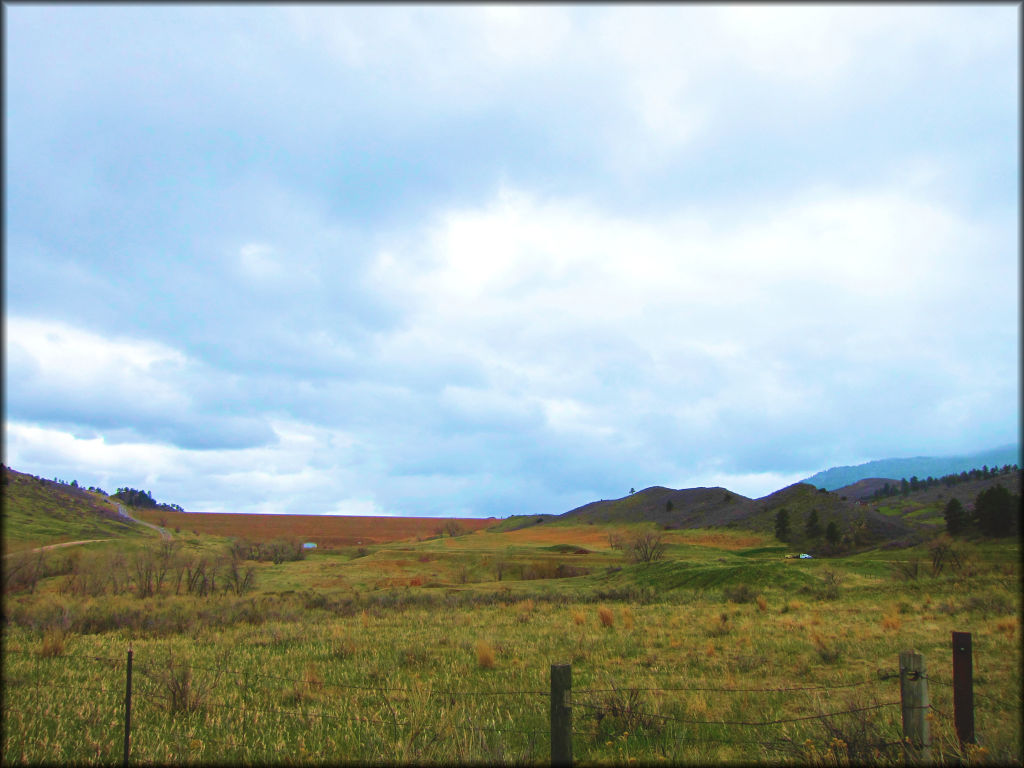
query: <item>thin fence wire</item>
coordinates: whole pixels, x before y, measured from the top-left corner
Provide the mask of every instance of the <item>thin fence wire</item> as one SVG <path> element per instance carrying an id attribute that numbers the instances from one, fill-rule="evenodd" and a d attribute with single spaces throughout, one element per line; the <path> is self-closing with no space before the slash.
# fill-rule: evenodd
<path id="1" fill-rule="evenodd" d="M 879 709 L 892 706 L 899 706 L 901 702 L 889 702 L 881 704 L 854 708 L 833 712 L 805 716 L 764 721 L 739 721 L 721 720 L 709 721 L 688 719 L 633 710 L 629 712 L 630 717 L 638 719 L 657 719 L 668 722 L 675 722 L 683 724 L 709 725 L 750 726 L 758 727 L 834 717 L 859 712 Z M 616 711 L 614 709 L 582 703 L 577 703 L 578 705 L 588 709 L 600 711 L 616 716 Z"/>
<path id="2" fill-rule="evenodd" d="M 550 696 L 550 691 L 534 690 L 505 690 L 475 691 L 440 689 L 424 689 L 420 690 L 394 686 L 374 686 L 328 682 L 316 682 L 318 687 L 348 690 L 358 690 L 390 694 L 411 694 L 435 696 L 489 696 L 522 695 Z M 309 679 L 277 675 L 272 675 L 222 667 L 192 664 L 182 664 L 193 670 L 198 670 L 243 677 L 248 680 L 273 680 L 293 683 L 310 684 Z M 154 670 L 159 671 L 167 667 L 152 662 L 132 665 L 134 669 L 145 674 L 151 674 Z M 170 664 L 170 658 L 166 664 Z"/>
<path id="3" fill-rule="evenodd" d="M 323 689 L 357 690 L 387 695 L 404 694 L 430 698 L 443 697 L 550 696 L 550 691 L 525 689 L 479 691 L 363 685 L 314 681 L 303 678 L 258 673 L 224 667 L 181 663 L 180 668 L 243 678 L 247 684 L 251 681 L 280 681 Z M 899 674 L 890 673 L 855 682 L 807 686 L 765 687 L 683 686 L 645 687 L 577 688 L 572 690 L 573 704 L 587 710 L 615 717 L 623 712 L 607 705 L 598 705 L 577 699 L 598 694 L 632 692 L 667 693 L 687 692 L 754 693 L 828 692 L 877 684 L 899 678 Z M 627 713 L 633 718 L 685 725 L 753 727 L 764 727 L 832 718 L 902 705 L 897 701 L 810 715 L 759 721 L 722 720 L 700 720 L 635 710 Z M 316 718 L 338 722 L 361 723 L 398 729 L 411 728 L 414 724 L 394 718 L 390 720 L 304 709 L 265 708 L 219 702 L 203 701 L 201 708 L 302 719 Z M 158 662 L 133 660 L 133 669 L 140 674 L 136 683 L 136 701 L 151 699 L 169 701 L 173 698 L 156 690 L 143 690 L 160 683 L 154 677 L 166 671 L 175 661 L 169 657 L 162 667 Z M 675 742 L 757 745 L 774 749 L 797 748 L 794 742 L 734 739 L 710 737 L 695 738 L 663 734 L 667 740 Z M 547 730 L 454 723 L 449 723 L 442 729 L 460 732 L 505 733 L 547 738 L 551 733 Z M 100 662 L 124 671 L 126 659 L 84 654 L 63 654 L 68 659 Z M 66 688 L 66 683 L 11 678 L 4 682 L 11 687 Z M 193 734 L 184 738 L 233 749 L 246 747 L 231 737 L 221 739 Z M 76 689 L 107 694 L 124 692 L 118 684 L 107 687 L 75 684 Z M 34 656 L 45 662 L 37 651 L 21 648 L 6 648 L 3 653 Z M 597 738 L 603 735 L 599 731 L 573 730 L 573 738 Z M 931 705 L 913 708 L 931 710 L 941 717 L 952 718 L 949 714 Z M 952 683 L 930 677 L 929 681 L 941 686 L 954 687 Z M 901 740 L 870 745 L 882 747 L 901 745 Z M 976 692 L 976 697 L 996 699 Z M 435 738 L 442 731 L 434 730 Z"/>
<path id="4" fill-rule="evenodd" d="M 936 684 L 945 687 L 952 688 L 956 687 L 954 683 L 940 679 L 927 675 L 926 678 L 930 684 Z M 987 699 L 993 701 L 1000 701 L 995 697 L 978 692 L 976 689 L 972 691 L 975 698 Z"/>
<path id="5" fill-rule="evenodd" d="M 769 693 L 784 692 L 815 691 L 826 691 L 857 687 L 878 683 L 899 677 L 895 675 L 855 682 L 830 685 L 760 688 L 717 687 L 709 686 L 638 687 L 626 686 L 607 688 L 573 688 L 573 694 L 616 693 L 626 691 L 649 692 L 739 692 Z"/>

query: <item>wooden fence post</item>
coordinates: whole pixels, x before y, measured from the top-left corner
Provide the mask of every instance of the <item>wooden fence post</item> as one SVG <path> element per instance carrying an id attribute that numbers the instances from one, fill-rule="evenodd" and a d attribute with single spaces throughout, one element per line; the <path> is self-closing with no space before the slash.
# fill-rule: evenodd
<path id="1" fill-rule="evenodd" d="M 124 734 L 123 763 L 127 767 L 129 763 L 130 747 L 131 715 L 132 683 L 132 668 L 133 652 L 130 647 L 127 652 L 126 679 L 125 709 L 124 724 Z"/>
<path id="2" fill-rule="evenodd" d="M 922 655 L 913 651 L 904 651 L 899 654 L 902 721 L 905 759 L 909 762 L 918 760 L 926 761 L 930 759 L 931 734 L 927 717 L 929 705 L 925 659 Z"/>
<path id="3" fill-rule="evenodd" d="M 560 768 L 572 765 L 572 733 L 570 700 L 571 688 L 571 664 L 551 664 L 550 719 L 551 743 L 551 764 Z"/>
<path id="4" fill-rule="evenodd" d="M 954 721 L 956 731 L 961 747 L 967 743 L 975 743 L 973 691 L 972 633 L 953 631 L 952 636 L 953 664 L 953 681 Z"/>

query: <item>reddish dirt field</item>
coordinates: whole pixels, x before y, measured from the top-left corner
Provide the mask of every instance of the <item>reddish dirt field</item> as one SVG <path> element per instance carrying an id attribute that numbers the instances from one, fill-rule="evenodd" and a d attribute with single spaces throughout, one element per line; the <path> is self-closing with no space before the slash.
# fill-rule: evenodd
<path id="1" fill-rule="evenodd" d="M 159 510 L 133 510 L 134 516 L 158 525 L 164 520 L 169 531 L 192 532 L 248 539 L 252 541 L 267 541 L 277 538 L 300 538 L 305 542 L 315 542 L 320 550 L 362 544 L 375 544 L 429 537 L 438 534 L 451 518 L 390 517 L 306 515 L 281 515 L 179 512 Z M 495 518 L 479 519 L 457 518 L 456 522 L 465 530 L 474 531 L 495 524 Z"/>

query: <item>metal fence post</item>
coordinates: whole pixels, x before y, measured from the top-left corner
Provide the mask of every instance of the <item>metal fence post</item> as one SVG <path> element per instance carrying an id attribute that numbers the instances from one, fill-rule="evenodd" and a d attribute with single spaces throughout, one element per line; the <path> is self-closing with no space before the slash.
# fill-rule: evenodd
<path id="1" fill-rule="evenodd" d="M 927 718 L 929 703 L 925 660 L 921 654 L 913 651 L 904 651 L 899 654 L 902 721 L 905 759 L 909 762 L 919 759 L 925 761 L 930 760 L 931 734 Z"/>
<path id="2" fill-rule="evenodd" d="M 551 744 L 551 764 L 560 768 L 572 765 L 572 734 L 570 696 L 571 692 L 571 664 L 551 664 L 550 718 Z"/>
<path id="3" fill-rule="evenodd" d="M 129 763 L 130 747 L 131 715 L 132 685 L 132 668 L 133 652 L 130 647 L 127 652 L 126 679 L 125 709 L 124 724 L 124 734 L 123 763 L 127 767 Z"/>
<path id="4" fill-rule="evenodd" d="M 961 746 L 967 743 L 975 743 L 973 690 L 972 633 L 952 631 L 954 720 L 956 732 Z"/>

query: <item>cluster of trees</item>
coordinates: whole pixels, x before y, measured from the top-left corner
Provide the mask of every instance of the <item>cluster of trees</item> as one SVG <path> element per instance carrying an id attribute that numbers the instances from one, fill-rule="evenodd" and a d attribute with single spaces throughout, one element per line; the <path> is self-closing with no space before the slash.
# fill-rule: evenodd
<path id="1" fill-rule="evenodd" d="M 243 595 L 254 587 L 255 570 L 253 566 L 245 567 L 231 551 L 220 554 L 183 552 L 178 541 L 164 541 L 160 545 L 132 552 L 88 553 L 77 551 L 58 557 L 47 557 L 43 551 L 21 554 L 4 559 L 4 593 L 11 593 L 24 591 L 33 592 L 39 579 L 51 576 L 66 576 L 60 587 L 61 593 L 84 597 L 128 594 L 143 599 L 169 593 L 207 597 L 217 594 Z"/>
<path id="2" fill-rule="evenodd" d="M 965 509 L 959 500 L 955 498 L 949 500 L 944 510 L 947 533 L 955 536 L 971 532 L 993 537 L 1007 537 L 1020 531 L 1021 509 L 1021 500 L 1019 496 L 1012 494 L 1000 483 L 993 487 L 980 492 L 975 499 L 972 510 Z"/>
<path id="3" fill-rule="evenodd" d="M 463 525 L 456 520 L 447 520 L 443 525 L 434 529 L 434 534 L 442 538 L 446 534 L 452 538 L 466 534 L 468 531 Z M 544 522 L 540 518 L 537 522 Z"/>
<path id="4" fill-rule="evenodd" d="M 271 561 L 276 564 L 288 561 L 296 561 L 305 559 L 306 554 L 301 541 L 297 539 L 276 538 L 268 542 L 253 542 L 243 538 L 233 539 L 231 546 L 231 555 L 238 560 Z"/>
<path id="5" fill-rule="evenodd" d="M 775 534 L 780 541 L 793 542 L 798 539 L 808 544 L 820 545 L 823 538 L 829 552 L 834 553 L 853 545 L 862 544 L 866 533 L 866 523 L 862 520 L 855 521 L 847 532 L 833 519 L 823 528 L 818 510 L 814 508 L 802 522 L 802 532 L 798 523 L 795 524 L 789 511 L 785 508 L 781 508 L 776 512 L 774 520 Z"/>
<path id="6" fill-rule="evenodd" d="M 119 489 L 110 497 L 120 501 L 129 506 L 148 508 L 160 508 L 172 510 L 180 512 L 184 512 L 183 508 L 176 504 L 163 504 L 156 502 L 149 491 L 124 487 Z M 166 522 L 162 522 L 161 525 L 166 525 Z"/>
<path id="7" fill-rule="evenodd" d="M 158 505 L 148 490 L 139 490 L 127 487 L 123 488 L 118 488 L 112 497 L 130 506 L 148 508 L 156 508 Z"/>
<path id="8" fill-rule="evenodd" d="M 912 492 L 923 490 L 940 485 L 948 488 L 964 482 L 993 478 L 1013 472 L 1019 472 L 1019 467 L 1015 464 L 1008 464 L 1000 468 L 996 467 L 990 468 L 986 465 L 978 469 L 945 475 L 937 479 L 930 476 L 922 480 L 913 475 L 909 480 L 905 478 L 901 479 L 899 484 L 886 483 L 870 497 L 875 500 L 899 494 L 905 496 Z"/>

